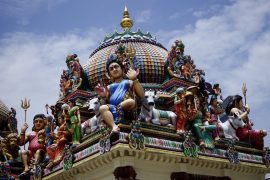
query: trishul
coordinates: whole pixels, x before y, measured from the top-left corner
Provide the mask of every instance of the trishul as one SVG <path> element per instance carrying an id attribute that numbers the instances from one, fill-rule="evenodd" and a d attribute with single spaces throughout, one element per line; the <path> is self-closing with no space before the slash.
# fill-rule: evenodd
<path id="1" fill-rule="evenodd" d="M 30 106 L 30 100 L 27 101 L 26 97 L 24 100 L 21 100 L 21 108 L 24 109 L 25 113 L 25 123 L 26 121 L 26 114 L 27 110 Z"/>
<path id="2" fill-rule="evenodd" d="M 247 101 L 246 100 L 246 96 L 247 90 L 246 83 L 243 83 L 242 90 L 243 96 L 244 94 L 244 98 L 245 102 L 244 100 L 245 106 Z"/>
<path id="3" fill-rule="evenodd" d="M 25 113 L 25 124 L 26 122 L 26 114 L 27 110 L 30 106 L 30 100 L 27 101 L 25 97 L 24 102 L 22 99 L 21 102 L 21 108 L 24 109 Z M 24 151 L 25 149 L 25 141 L 24 143 Z"/>

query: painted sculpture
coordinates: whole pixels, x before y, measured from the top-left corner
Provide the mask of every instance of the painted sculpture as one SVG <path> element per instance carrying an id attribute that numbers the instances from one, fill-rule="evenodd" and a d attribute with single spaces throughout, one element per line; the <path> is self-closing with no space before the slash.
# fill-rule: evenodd
<path id="1" fill-rule="evenodd" d="M 38 164 L 42 162 L 46 152 L 45 143 L 45 118 L 46 118 L 44 114 L 38 114 L 34 116 L 33 121 L 34 125 L 32 129 L 33 131 L 29 134 L 25 135 L 26 129 L 29 127 L 26 123 L 22 126 L 20 136 L 20 145 L 23 145 L 29 142 L 28 150 L 23 150 L 22 153 L 22 161 L 24 166 L 24 170 L 22 174 L 20 175 L 23 175 L 29 173 L 31 169 L 29 162 L 33 157 L 34 161 L 33 172 L 35 172 L 36 166 Z"/>
<path id="2" fill-rule="evenodd" d="M 9 116 L 8 120 L 8 124 L 9 130 L 13 132 L 14 133 L 18 133 L 17 126 L 17 125 L 16 110 L 14 108 L 10 108 Z"/>
<path id="3" fill-rule="evenodd" d="M 1 147 L 3 155 L 5 156 L 8 161 L 12 161 L 17 159 L 19 156 L 19 146 L 20 140 L 17 134 L 16 133 L 12 133 L 8 135 L 7 136 L 7 137 L 2 140 L 1 145 L 3 147 Z"/>
<path id="4" fill-rule="evenodd" d="M 140 119 L 146 121 L 147 123 L 152 122 L 153 124 L 167 126 L 175 127 L 176 123 L 176 117 L 177 117 L 175 113 L 171 111 L 166 111 L 158 109 L 157 109 L 154 107 L 155 103 L 155 96 L 156 96 L 154 91 L 146 91 L 145 93 L 145 97 L 142 103 L 141 110 Z"/>
<path id="5" fill-rule="evenodd" d="M 106 124 L 111 128 L 112 128 L 112 132 L 117 132 L 121 129 L 116 125 L 123 119 L 124 111 L 130 111 L 135 109 L 136 103 L 134 97 L 134 93 L 140 98 L 144 98 L 144 91 L 140 83 L 137 78 L 137 73 L 134 69 L 130 68 L 125 76 L 129 79 L 124 79 L 124 73 L 123 68 L 124 70 L 123 64 L 119 60 L 116 55 L 111 55 L 107 62 L 106 67 L 107 72 L 109 77 L 112 82 L 110 85 L 104 87 L 102 84 L 98 84 L 95 88 L 95 90 L 100 97 L 104 99 L 107 104 L 105 105 L 101 105 L 100 110 L 101 116 Z"/>
<path id="6" fill-rule="evenodd" d="M 80 115 L 79 106 L 76 105 L 75 99 L 70 99 L 68 102 L 69 109 L 68 110 L 68 115 L 71 124 L 72 138 L 72 144 L 75 146 L 79 144 L 80 144 L 81 134 L 81 124 Z"/>
<path id="7" fill-rule="evenodd" d="M 96 97 L 92 99 L 91 99 L 88 104 L 89 108 L 87 109 L 91 112 L 94 112 L 95 115 L 89 119 L 82 123 L 81 128 L 82 135 L 86 135 L 91 133 L 93 132 L 104 125 L 99 109 L 101 105 L 100 99 Z"/>
<path id="8" fill-rule="evenodd" d="M 47 147 L 47 153 L 49 158 L 49 162 L 46 167 L 47 169 L 51 169 L 54 166 L 58 164 L 63 160 L 64 154 L 64 149 L 67 143 L 71 141 L 71 134 L 68 129 L 66 124 L 65 119 L 63 115 L 62 115 L 58 117 L 58 121 L 57 124 L 59 127 L 55 136 L 56 142 L 53 144 Z"/>
<path id="9" fill-rule="evenodd" d="M 226 108 L 226 113 L 232 116 L 235 116 L 242 120 L 245 124 L 245 126 L 244 127 L 240 127 L 236 129 L 236 134 L 237 138 L 241 141 L 244 141 L 249 143 L 254 147 L 258 149 L 263 149 L 264 145 L 264 139 L 263 139 L 267 134 L 268 133 L 264 130 L 255 130 L 252 128 L 253 124 L 249 118 L 248 115 L 250 111 L 250 108 L 246 105 L 243 104 L 243 101 L 241 96 L 240 95 L 236 95 L 232 97 L 231 100 Z"/>
<path id="10" fill-rule="evenodd" d="M 60 81 L 60 95 L 59 93 L 60 98 L 64 98 L 64 97 L 72 92 L 76 91 L 77 89 L 88 90 L 92 88 L 90 87 L 85 73 L 79 61 L 77 54 L 71 54 L 73 55 L 68 55 L 66 58 L 66 64 L 68 69 L 67 70 L 63 70 Z"/>

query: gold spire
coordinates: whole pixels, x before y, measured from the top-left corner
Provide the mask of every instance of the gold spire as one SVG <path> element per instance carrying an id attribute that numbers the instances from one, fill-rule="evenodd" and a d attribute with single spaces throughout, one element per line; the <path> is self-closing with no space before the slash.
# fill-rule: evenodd
<path id="1" fill-rule="evenodd" d="M 123 29 L 126 30 L 130 30 L 133 25 L 133 20 L 129 17 L 129 13 L 127 8 L 125 5 L 125 9 L 124 12 L 123 17 L 120 24 Z"/>

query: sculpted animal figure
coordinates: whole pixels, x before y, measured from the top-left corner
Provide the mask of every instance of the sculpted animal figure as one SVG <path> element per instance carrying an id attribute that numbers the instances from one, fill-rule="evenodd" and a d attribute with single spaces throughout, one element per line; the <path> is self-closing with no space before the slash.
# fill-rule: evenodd
<path id="1" fill-rule="evenodd" d="M 81 124 L 82 135 L 89 134 L 97 129 L 101 126 L 102 126 L 102 120 L 101 115 L 99 111 L 100 105 L 101 105 L 100 102 L 99 98 L 94 98 L 90 100 L 88 104 L 89 104 L 89 108 L 88 108 L 90 112 L 94 112 L 95 116 L 87 120 Z"/>
<path id="2" fill-rule="evenodd" d="M 239 140 L 239 139 L 236 134 L 236 130 L 239 128 L 241 128 L 245 127 L 246 124 L 245 124 L 243 120 L 238 117 L 238 116 L 234 114 L 233 116 L 229 116 L 229 119 L 223 123 L 220 122 L 218 125 L 223 131 L 225 138 L 230 138 L 235 140 Z"/>
<path id="3" fill-rule="evenodd" d="M 176 119 L 177 115 L 174 112 L 170 111 L 166 111 L 157 109 L 154 107 L 155 103 L 155 92 L 150 90 L 145 92 L 145 97 L 142 103 L 141 109 L 141 113 L 140 115 L 141 119 L 146 121 L 147 122 L 152 122 L 153 124 L 167 126 L 171 126 L 175 127 L 176 125 Z"/>
<path id="4" fill-rule="evenodd" d="M 19 143 L 20 141 L 18 135 L 16 133 L 12 133 L 8 135 L 7 136 L 4 140 L 3 138 L 2 145 L 2 150 L 4 155 L 6 156 L 7 160 L 14 160 L 18 158 L 19 154 Z"/>

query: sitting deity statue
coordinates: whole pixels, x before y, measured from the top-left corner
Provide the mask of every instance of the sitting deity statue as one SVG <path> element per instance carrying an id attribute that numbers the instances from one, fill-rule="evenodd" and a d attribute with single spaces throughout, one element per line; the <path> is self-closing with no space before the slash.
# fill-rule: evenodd
<path id="1" fill-rule="evenodd" d="M 168 69 L 165 69 L 167 73 L 168 73 L 166 78 L 164 79 L 170 79 L 168 78 L 173 77 L 180 78 L 181 76 L 181 66 L 183 63 L 183 55 L 185 46 L 184 45 L 182 42 L 183 41 L 176 40 L 172 46 L 172 47 L 168 55 L 167 62 L 166 60 L 165 67 Z"/>
<path id="2" fill-rule="evenodd" d="M 11 133 L 5 137 L 2 141 L 2 152 L 4 156 L 5 156 L 8 161 L 12 161 L 17 159 L 19 156 L 19 146 L 20 140 L 17 134 L 18 133 Z"/>
<path id="3" fill-rule="evenodd" d="M 257 149 L 258 149 L 262 150 L 264 146 L 264 139 L 263 139 L 267 134 L 268 133 L 264 130 L 253 130 L 252 128 L 253 124 L 249 118 L 248 115 L 250 111 L 250 108 L 246 105 L 245 107 L 243 104 L 242 97 L 239 95 L 235 95 L 232 100 L 228 105 L 226 108 L 226 113 L 229 115 L 236 115 L 239 119 L 243 120 L 246 125 L 245 127 L 241 127 L 237 128 L 236 132 L 236 136 L 238 137 L 240 141 L 244 141 L 249 143 L 254 147 Z"/>
<path id="4" fill-rule="evenodd" d="M 139 71 L 137 63 L 138 63 L 136 57 L 136 51 L 134 47 L 129 43 L 128 43 L 126 48 L 121 42 L 117 47 L 115 52 L 116 53 L 112 55 L 116 57 L 120 63 L 121 62 L 123 66 L 123 71 L 125 75 L 131 67 L 133 69 L 136 71 L 138 76 Z"/>
<path id="5" fill-rule="evenodd" d="M 190 80 L 191 78 L 191 77 L 193 70 L 192 61 L 190 56 L 184 56 L 183 59 L 183 63 L 180 67 L 181 75 L 186 79 Z"/>
<path id="6" fill-rule="evenodd" d="M 29 164 L 28 164 L 33 157 L 34 159 L 34 165 L 33 170 L 35 171 L 36 166 L 37 164 L 42 162 L 46 152 L 45 141 L 45 118 L 46 118 L 44 114 L 38 114 L 34 116 L 33 121 L 34 125 L 32 129 L 33 131 L 29 134 L 25 135 L 26 130 L 28 127 L 27 123 L 24 124 L 21 129 L 20 138 L 20 145 L 23 145 L 29 142 L 28 150 L 23 150 L 22 153 L 22 161 L 24 166 L 24 170 L 22 174 L 21 175 L 29 173 L 31 169 Z"/>
<path id="7" fill-rule="evenodd" d="M 72 92 L 77 90 L 78 89 L 87 90 L 91 89 L 87 79 L 87 76 L 83 70 L 83 69 L 79 61 L 77 54 L 71 54 L 73 55 L 68 55 L 66 58 L 66 64 L 68 69 L 67 70 L 63 70 L 60 81 L 60 98 L 61 98 Z"/>
<path id="8" fill-rule="evenodd" d="M 47 166 L 45 167 L 48 169 L 50 169 L 61 162 L 64 156 L 64 150 L 65 146 L 71 139 L 71 135 L 70 131 L 69 131 L 63 115 L 62 115 L 58 117 L 57 125 L 60 127 L 57 129 L 57 133 L 54 137 L 56 141 L 51 145 L 47 147 L 47 153 L 49 158 L 49 162 Z"/>
<path id="9" fill-rule="evenodd" d="M 69 79 L 68 72 L 65 70 L 64 70 L 61 76 L 60 83 L 60 97 L 63 97 L 70 93 L 72 89 L 73 82 Z"/>
<path id="10" fill-rule="evenodd" d="M 106 124 L 111 128 L 112 128 L 112 132 L 117 132 L 120 130 L 117 125 L 123 117 L 124 111 L 130 111 L 135 110 L 136 104 L 134 97 L 134 93 L 140 98 L 144 98 L 144 91 L 137 77 L 137 73 L 134 69 L 130 68 L 126 74 L 123 72 L 124 68 L 122 63 L 118 59 L 116 55 L 111 55 L 106 64 L 107 76 L 111 78 L 109 79 L 113 82 L 106 87 L 105 88 L 102 84 L 98 84 L 95 88 L 95 90 L 100 97 L 105 100 L 106 104 L 100 106 L 100 110 L 101 116 Z M 128 79 L 123 78 L 126 76 Z"/>

